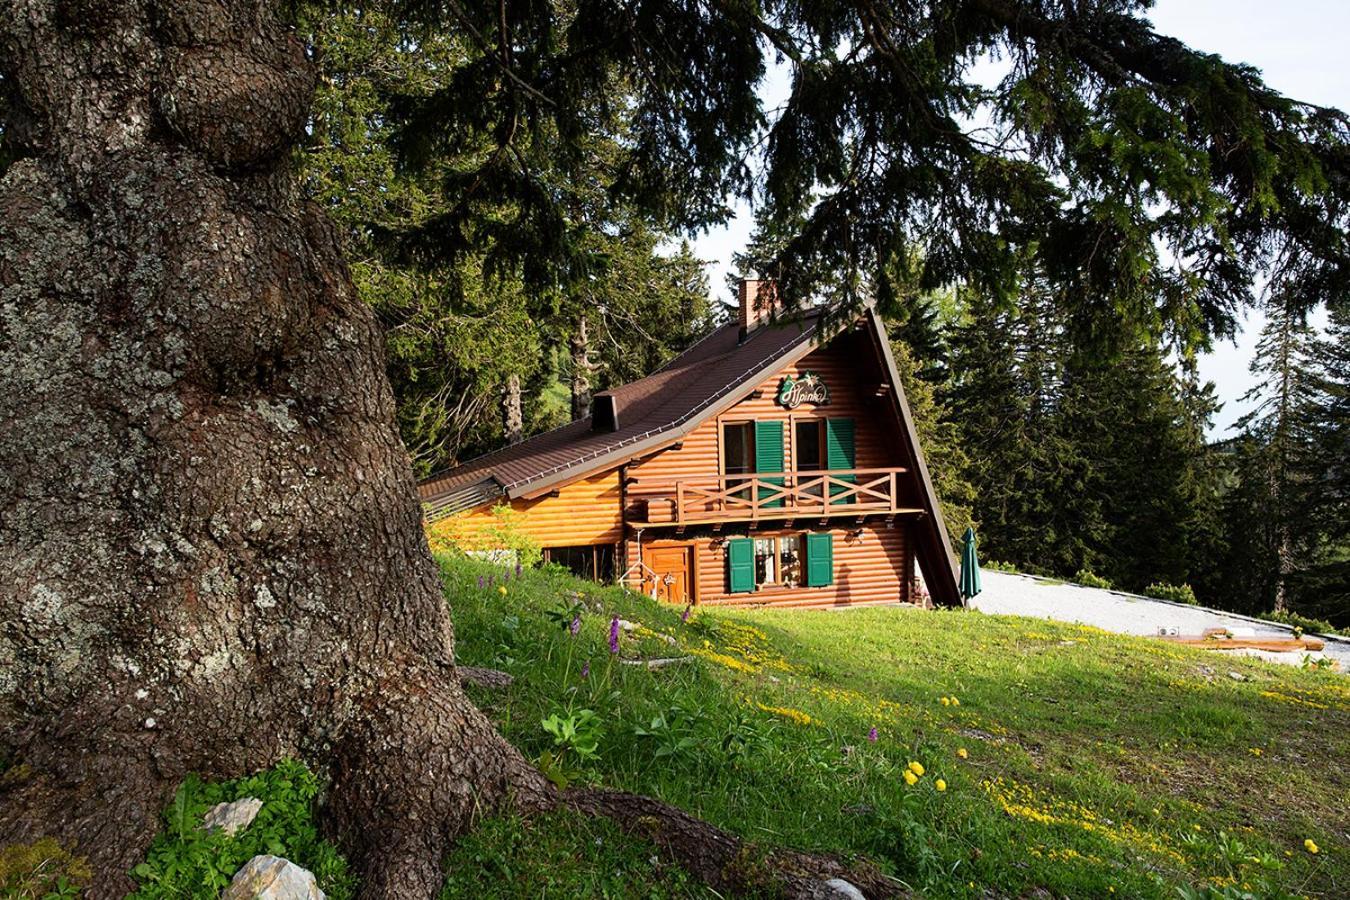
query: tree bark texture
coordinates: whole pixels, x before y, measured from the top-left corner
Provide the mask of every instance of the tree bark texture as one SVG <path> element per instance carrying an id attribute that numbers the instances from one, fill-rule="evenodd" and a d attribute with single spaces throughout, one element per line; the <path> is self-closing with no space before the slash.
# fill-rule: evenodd
<path id="1" fill-rule="evenodd" d="M 503 430 L 506 441 L 510 444 L 517 443 L 523 439 L 522 390 L 520 375 L 511 373 L 507 378 L 503 391 L 502 404 Z"/>
<path id="2" fill-rule="evenodd" d="M 570 346 L 571 380 L 570 388 L 571 398 L 571 414 L 573 420 L 583 418 L 591 413 L 592 393 L 592 364 L 590 360 L 590 350 L 587 319 L 584 314 L 578 316 L 576 328 L 569 341 Z"/>
<path id="3" fill-rule="evenodd" d="M 121 897 L 159 824 L 159 813 L 188 771 L 214 778 L 240 776 L 297 756 L 330 780 L 325 821 L 358 870 L 365 898 L 427 898 L 439 892 L 443 854 L 474 816 L 508 801 L 527 812 L 564 803 L 648 830 L 668 819 L 658 842 L 719 884 L 746 883 L 744 875 L 724 871 L 740 845 L 734 838 L 656 801 L 605 792 L 564 799 L 502 739 L 461 690 L 449 613 L 424 539 L 411 469 L 397 432 L 376 322 L 354 292 L 333 227 L 317 208 L 296 199 L 287 157 L 306 120 L 315 78 L 301 46 L 278 22 L 268 0 L 0 0 L 0 68 L 14 91 L 27 155 L 0 179 L 0 746 L 15 764 L 0 781 L 0 846 L 52 836 L 92 865 L 92 898 Z M 790 878 L 760 873 L 790 896 L 819 896 L 809 871 L 838 872 L 834 860 L 794 855 Z"/>
<path id="4" fill-rule="evenodd" d="M 0 181 L 0 548 L 0 738 L 18 764 L 0 789 L 0 845 L 52 835 L 90 859 L 96 897 L 121 896 L 158 825 L 158 814 L 186 771 L 233 777 L 297 755 L 333 775 L 330 820 L 374 897 L 431 897 L 439 887 L 441 859 L 455 831 L 508 795 L 542 796 L 543 783 L 463 695 L 454 670 L 451 621 L 421 529 L 411 470 L 396 431 L 377 325 L 352 288 L 334 230 L 321 212 L 295 198 L 286 158 L 306 119 L 315 80 L 301 48 L 259 0 L 0 0 L 0 59 L 25 105 L 29 157 Z"/>

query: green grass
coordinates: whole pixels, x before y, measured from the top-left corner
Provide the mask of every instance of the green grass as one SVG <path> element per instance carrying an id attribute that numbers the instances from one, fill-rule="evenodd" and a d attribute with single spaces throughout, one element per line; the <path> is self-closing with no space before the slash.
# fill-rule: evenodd
<path id="1" fill-rule="evenodd" d="M 924 898 L 1054 895 L 1069 897 L 1341 897 L 1350 895 L 1350 684 L 1343 675 L 1270 665 L 1082 627 L 964 612 L 865 609 L 832 613 L 793 611 L 699 611 L 684 623 L 679 611 L 629 592 L 578 581 L 554 568 L 517 574 L 454 555 L 441 559 L 461 663 L 504 669 L 517 677 L 509 689 L 469 689 L 506 735 L 560 783 L 602 783 L 663 798 L 765 847 L 782 846 L 866 858 Z M 189 778 L 165 814 L 165 829 L 136 873 L 140 897 L 213 897 L 255 853 L 275 852 L 313 870 L 330 898 L 354 897 L 357 886 L 335 848 L 320 839 L 313 814 L 320 786 L 303 766 L 285 763 L 250 778 L 213 784 Z M 527 821 L 504 815 L 485 819 L 450 854 L 442 900 L 505 898 L 712 898 L 715 894 L 610 823 L 560 814 Z M 72 896 L 80 874 L 36 844 L 0 855 L 0 887 L 29 890 L 20 896 Z M 244 796 L 266 801 L 256 822 L 234 839 L 196 829 L 209 805 Z M 693 658 L 691 662 L 657 670 L 622 665 L 620 658 Z M 641 626 L 621 633 L 618 657 L 607 646 L 614 615 Z M 909 785 L 904 775 L 913 761 L 924 769 Z"/>
<path id="2" fill-rule="evenodd" d="M 1350 684 L 1341 675 L 1274 666 L 1081 627 L 973 613 L 870 609 L 841 612 L 699 611 L 686 625 L 676 610 L 618 589 L 598 587 L 549 570 L 513 573 L 449 556 L 442 561 L 462 663 L 501 668 L 517 676 L 511 689 L 472 691 L 510 739 L 562 781 L 601 783 L 659 796 L 759 843 L 863 856 L 928 897 L 1019 896 L 1042 888 L 1058 896 L 1345 896 L 1349 893 Z M 529 896 L 686 896 L 698 889 L 669 868 L 657 879 L 645 849 L 625 857 L 611 834 L 600 849 L 575 821 L 493 820 L 451 859 L 449 896 L 514 896 L 492 891 L 506 865 Z M 644 627 L 621 635 L 621 657 L 696 656 L 693 663 L 653 671 L 617 664 L 606 643 L 614 614 Z M 602 888 L 593 880 L 610 869 L 638 875 Z M 926 771 L 911 787 L 902 775 L 911 760 Z M 574 638 L 565 627 L 579 608 L 582 630 Z"/>

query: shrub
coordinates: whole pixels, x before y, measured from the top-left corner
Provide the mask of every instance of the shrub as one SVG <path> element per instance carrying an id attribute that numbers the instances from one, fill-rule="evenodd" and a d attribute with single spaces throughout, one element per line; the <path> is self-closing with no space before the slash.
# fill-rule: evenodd
<path id="1" fill-rule="evenodd" d="M 1149 597 L 1193 605 L 1198 605 L 1198 601 L 1190 584 L 1174 585 L 1162 582 L 1155 582 L 1144 588 L 1143 593 Z"/>
<path id="2" fill-rule="evenodd" d="M 1265 612 L 1260 614 L 1259 618 L 1265 620 L 1292 626 L 1307 633 L 1324 634 L 1339 634 L 1338 630 L 1328 621 L 1305 616 L 1292 612 L 1284 611 L 1282 612 Z"/>
<path id="3" fill-rule="evenodd" d="M 1087 568 L 1082 568 L 1074 576 L 1074 582 L 1080 585 L 1088 587 L 1104 589 L 1113 589 L 1114 585 L 1111 581 L 1103 577 L 1097 575 Z"/>
<path id="4" fill-rule="evenodd" d="M 980 569 L 1017 574 L 1019 570 L 1011 563 L 992 560 L 980 563 Z"/>
<path id="5" fill-rule="evenodd" d="M 346 900 L 354 895 L 354 881 L 337 849 L 320 838 L 313 816 L 313 804 L 320 787 L 317 779 L 303 764 L 289 760 L 256 775 L 225 782 L 209 783 L 189 775 L 165 812 L 165 828 L 151 845 L 146 861 L 131 870 L 140 887 L 132 896 L 138 900 L 157 898 L 195 898 L 216 900 L 237 871 L 252 857 L 261 854 L 279 855 L 313 872 L 321 889 L 333 900 Z M 207 832 L 200 829 L 205 812 L 217 803 L 235 800 L 251 796 L 265 801 L 253 823 L 232 837 L 219 830 Z"/>

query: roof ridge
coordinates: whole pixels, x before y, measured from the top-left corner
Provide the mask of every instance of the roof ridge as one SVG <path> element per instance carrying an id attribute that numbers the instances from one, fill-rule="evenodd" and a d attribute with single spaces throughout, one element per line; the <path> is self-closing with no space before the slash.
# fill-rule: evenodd
<path id="1" fill-rule="evenodd" d="M 721 399 L 736 386 L 742 384 L 751 375 L 776 361 L 818 329 L 818 321 L 806 326 L 799 320 L 801 332 L 797 339 L 762 358 L 739 374 L 731 381 L 701 403 L 672 420 L 592 451 L 567 463 L 561 463 L 536 473 L 530 479 L 517 479 L 503 484 L 507 490 L 541 477 L 558 473 L 613 452 L 618 449 L 679 426 Z"/>

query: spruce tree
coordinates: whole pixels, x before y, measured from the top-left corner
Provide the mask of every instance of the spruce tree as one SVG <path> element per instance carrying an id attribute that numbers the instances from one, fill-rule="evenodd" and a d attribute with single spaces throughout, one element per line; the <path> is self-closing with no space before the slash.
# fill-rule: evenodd
<path id="1" fill-rule="evenodd" d="M 1307 512 L 1308 527 L 1318 535 L 1316 551 L 1295 585 L 1299 612 L 1325 619 L 1341 627 L 1350 626 L 1350 304 L 1331 308 L 1328 330 L 1313 346 L 1311 357 L 1316 389 L 1308 415 L 1309 433 Z"/>
<path id="2" fill-rule="evenodd" d="M 1235 424 L 1246 439 L 1240 476 L 1246 484 L 1245 493 L 1254 499 L 1262 520 L 1258 533 L 1262 536 L 1260 552 L 1257 556 L 1266 572 L 1259 578 L 1261 604 L 1276 613 L 1289 611 L 1291 581 L 1309 561 L 1316 541 L 1309 515 L 1310 489 L 1314 463 L 1310 455 L 1317 384 L 1310 362 L 1314 334 L 1301 311 L 1276 294 L 1266 308 L 1267 321 L 1262 330 L 1250 368 L 1258 382 L 1243 398 L 1256 405 Z"/>

